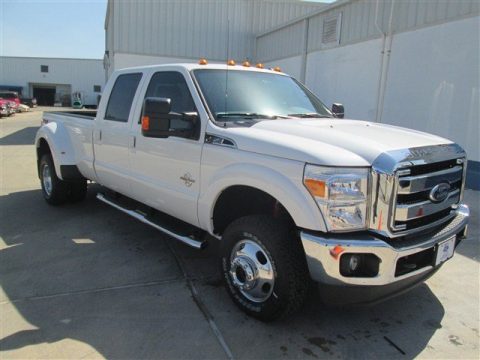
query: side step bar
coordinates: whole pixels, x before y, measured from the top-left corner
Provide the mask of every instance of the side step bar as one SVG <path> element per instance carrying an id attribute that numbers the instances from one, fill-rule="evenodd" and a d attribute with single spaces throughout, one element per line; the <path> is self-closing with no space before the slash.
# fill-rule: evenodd
<path id="1" fill-rule="evenodd" d="M 184 235 L 178 234 L 147 219 L 146 216 L 136 211 L 125 208 L 108 199 L 102 194 L 98 193 L 96 197 L 101 201 L 121 211 L 146 224 L 151 226 L 160 231 L 194 248 L 198 249 L 202 249 L 206 247 L 207 243 L 206 241 L 198 240 L 192 238 Z"/>

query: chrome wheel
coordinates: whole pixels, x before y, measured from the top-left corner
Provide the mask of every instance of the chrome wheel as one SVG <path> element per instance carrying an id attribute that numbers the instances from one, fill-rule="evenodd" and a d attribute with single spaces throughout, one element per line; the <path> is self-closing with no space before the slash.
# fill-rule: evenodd
<path id="1" fill-rule="evenodd" d="M 271 259 L 262 247 L 252 240 L 241 240 L 236 244 L 232 250 L 230 258 L 230 275 L 233 285 L 237 287 L 244 296 L 249 300 L 253 302 L 263 302 L 267 300 L 273 292 L 275 277 Z"/>
<path id="2" fill-rule="evenodd" d="M 51 172 L 49 167 L 48 164 L 44 164 L 43 168 L 42 169 L 42 181 L 45 193 L 48 195 L 46 196 L 51 196 L 52 190 L 52 181 Z"/>

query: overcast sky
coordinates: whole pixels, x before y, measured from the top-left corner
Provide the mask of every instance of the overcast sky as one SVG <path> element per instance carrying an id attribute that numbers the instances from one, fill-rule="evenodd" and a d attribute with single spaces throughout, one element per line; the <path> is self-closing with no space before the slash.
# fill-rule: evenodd
<path id="1" fill-rule="evenodd" d="M 0 0 L 0 55 L 9 56 L 84 58 L 103 58 L 105 47 L 104 24 L 107 0 Z"/>

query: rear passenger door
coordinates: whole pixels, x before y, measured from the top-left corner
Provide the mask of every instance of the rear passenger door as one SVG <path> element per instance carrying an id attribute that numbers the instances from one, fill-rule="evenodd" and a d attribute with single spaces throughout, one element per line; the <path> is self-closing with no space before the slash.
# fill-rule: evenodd
<path id="1" fill-rule="evenodd" d="M 118 75 L 115 81 L 104 113 L 99 113 L 94 134 L 95 168 L 99 182 L 103 185 L 115 191 L 130 196 L 131 194 L 129 150 L 132 144 L 130 133 L 131 115 L 136 100 L 136 96 L 142 77 L 142 73 L 127 73 Z"/>

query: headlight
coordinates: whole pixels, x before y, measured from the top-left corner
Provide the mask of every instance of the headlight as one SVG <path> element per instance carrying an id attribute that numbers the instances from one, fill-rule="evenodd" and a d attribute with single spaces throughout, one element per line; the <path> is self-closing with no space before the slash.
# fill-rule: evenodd
<path id="1" fill-rule="evenodd" d="M 368 184 L 369 168 L 336 168 L 316 166 L 307 164 L 305 168 L 304 177 L 304 184 L 317 203 L 324 216 L 327 223 L 327 229 L 330 231 L 349 231 L 365 229 L 366 227 L 368 191 Z"/>

